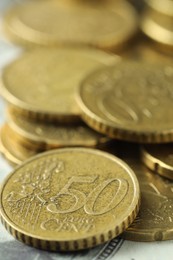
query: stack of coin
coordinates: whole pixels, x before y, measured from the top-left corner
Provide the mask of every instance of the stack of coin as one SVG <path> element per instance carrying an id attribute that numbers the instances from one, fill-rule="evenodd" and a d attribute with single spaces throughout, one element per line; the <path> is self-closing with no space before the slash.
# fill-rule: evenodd
<path id="1" fill-rule="evenodd" d="M 144 13 L 143 18 L 141 24 L 142 31 L 150 38 L 156 42 L 159 47 L 163 47 L 161 48 L 166 51 L 171 50 L 173 46 L 173 29 L 172 25 L 173 21 L 173 4 L 172 0 L 164 0 L 166 1 L 158 0 L 146 0 L 147 6 L 146 10 Z"/>
<path id="2" fill-rule="evenodd" d="M 171 144 L 173 140 L 173 94 L 173 65 L 169 62 L 145 63 L 140 53 L 137 59 L 131 56 L 131 60 L 122 59 L 114 54 L 108 53 L 97 49 L 117 49 L 125 44 L 135 33 L 137 26 L 136 13 L 126 1 L 84 1 L 80 0 L 50 1 L 43 0 L 36 2 L 30 2 L 12 9 L 5 17 L 6 30 L 12 39 L 21 44 L 42 45 L 53 48 L 35 48 L 23 53 L 18 59 L 2 70 L 1 91 L 8 104 L 6 112 L 7 121 L 1 129 L 0 136 L 1 150 L 8 160 L 19 165 L 5 180 L 0 193 L 0 210 L 2 222 L 10 233 L 20 241 L 37 248 L 55 251 L 69 251 L 89 248 L 105 242 L 121 234 L 126 239 L 138 241 L 149 241 L 173 239 L 172 226 L 173 221 L 172 202 L 172 183 L 158 175 L 172 179 L 172 167 Z M 107 152 L 89 148 L 99 148 L 108 143 L 112 145 L 104 147 Z M 146 40 L 141 36 L 143 46 L 146 47 Z M 140 189 L 142 194 L 142 199 L 140 199 Z"/>
<path id="3" fill-rule="evenodd" d="M 18 5 L 9 10 L 5 16 L 4 23 L 5 31 L 10 38 L 21 45 L 29 46 L 42 45 L 53 48 L 49 49 L 38 49 L 27 51 L 17 60 L 5 68 L 2 74 L 2 94 L 8 102 L 7 117 L 7 124 L 2 128 L 1 135 L 1 149 L 4 155 L 14 163 L 21 162 L 29 156 L 50 149 L 60 147 L 82 146 L 97 147 L 109 142 L 109 138 L 102 135 L 87 127 L 82 121 L 80 117 L 80 113 L 75 100 L 75 91 L 83 78 L 90 72 L 102 65 L 108 65 L 112 63 L 117 63 L 120 59 L 113 54 L 100 51 L 90 47 L 95 47 L 105 49 L 118 49 L 123 47 L 132 37 L 136 33 L 138 25 L 137 20 L 137 14 L 134 8 L 126 1 L 84 1 L 79 0 L 53 1 L 44 0 L 40 2 L 29 2 Z M 17 145 L 17 149 L 10 149 L 13 142 Z M 8 138 L 8 142 L 4 141 Z"/>
<path id="4" fill-rule="evenodd" d="M 12 163 L 21 162 L 32 154 L 54 148 L 62 147 L 81 146 L 95 147 L 107 143 L 110 139 L 96 132 L 85 125 L 80 118 L 80 112 L 75 101 L 75 92 L 84 76 L 97 67 L 119 62 L 120 58 L 115 55 L 106 53 L 101 51 L 84 48 L 78 48 L 62 47 L 57 49 L 35 49 L 22 54 L 21 57 L 6 67 L 2 73 L 2 94 L 8 102 L 7 117 L 7 124 L 2 128 L 1 135 L 2 151 L 8 159 L 15 158 Z M 14 142 L 17 146 L 15 150 L 11 151 L 11 145 L 14 146 Z M 23 150 L 19 154 L 18 150 Z"/>

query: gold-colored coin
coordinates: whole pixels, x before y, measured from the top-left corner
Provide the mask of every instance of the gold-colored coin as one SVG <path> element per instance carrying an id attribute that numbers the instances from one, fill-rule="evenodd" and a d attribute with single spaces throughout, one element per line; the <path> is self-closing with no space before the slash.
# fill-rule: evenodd
<path id="1" fill-rule="evenodd" d="M 0 135 L 0 150 L 6 159 L 13 165 L 18 165 L 28 158 L 36 154 L 37 153 L 33 150 L 27 149 L 18 143 L 14 137 L 13 133 L 7 125 L 5 125 L 1 128 Z"/>
<path id="2" fill-rule="evenodd" d="M 119 145 L 119 154 L 120 158 L 124 160 L 134 171 L 139 182 L 141 193 L 141 204 L 138 216 L 129 228 L 122 234 L 123 238 L 130 240 L 137 241 L 151 241 L 172 240 L 173 238 L 173 183 L 166 179 L 159 176 L 148 169 L 140 161 L 140 147 L 135 144 L 133 146 L 129 143 L 125 143 Z"/>
<path id="3" fill-rule="evenodd" d="M 119 61 L 119 57 L 97 50 L 77 48 L 60 48 L 58 49 L 35 49 L 24 54 L 18 59 L 5 68 L 2 75 L 2 94 L 8 102 L 12 104 L 16 109 L 17 112 L 32 118 L 37 118 L 41 120 L 49 120 L 70 121 L 79 120 L 79 115 L 80 113 L 74 98 L 75 91 L 83 77 L 96 68 L 102 65 L 107 65 Z"/>
<path id="4" fill-rule="evenodd" d="M 172 182 L 168 181 L 160 176 L 153 173 L 146 168 L 142 164 L 139 160 L 135 160 L 130 163 L 130 161 L 127 161 L 132 168 L 136 174 L 140 185 L 141 193 L 141 205 L 139 213 L 137 217 L 130 227 L 127 229 L 123 235 L 125 239 L 137 241 L 152 241 L 173 240 L 173 211 L 172 207 L 173 201 L 173 186 Z"/>
<path id="5" fill-rule="evenodd" d="M 173 16 L 173 1 L 171 0 L 145 0 L 145 1 L 147 4 L 149 6 L 154 10 L 161 13 L 165 14 L 169 16 Z"/>
<path id="6" fill-rule="evenodd" d="M 143 147 L 141 151 L 141 158 L 143 162 L 147 167 L 161 175 L 168 178 L 173 180 L 173 148 L 172 144 L 160 144 L 156 145 L 148 145 Z"/>
<path id="7" fill-rule="evenodd" d="M 95 4 L 90 1 L 90 4 L 86 4 L 87 1 L 81 1 L 77 4 L 66 4 L 62 1 L 43 1 L 39 2 L 31 2 L 15 7 L 7 13 L 5 20 L 5 28 L 10 38 L 19 43 L 29 43 L 43 45 L 78 45 L 84 45 L 97 47 L 107 49 L 118 47 L 127 42 L 127 40 L 133 36 L 137 29 L 137 16 L 133 7 L 125 1 L 114 1 L 110 0 Z"/>
<path id="8" fill-rule="evenodd" d="M 160 13 L 157 12 L 152 9 L 147 9 L 144 14 L 142 19 L 141 26 L 142 31 L 150 38 L 158 43 L 158 47 L 160 46 L 163 50 L 168 51 L 167 47 L 173 48 L 173 31 L 172 22 L 173 18 L 164 14 Z"/>
<path id="9" fill-rule="evenodd" d="M 111 239 L 115 237 L 125 230 L 133 221 L 139 209 L 139 189 L 136 177 L 132 170 L 121 160 L 107 153 L 85 148 L 63 148 L 65 149 L 54 150 L 41 154 L 32 158 L 13 171 L 6 179 L 3 184 L 0 197 L 0 210 L 2 222 L 10 233 L 19 240 L 29 245 L 42 249 L 56 251 L 78 250 L 92 247 Z"/>
<path id="10" fill-rule="evenodd" d="M 125 61 L 116 65 L 101 69 L 93 73 L 84 80 L 80 87 L 78 95 L 78 102 L 82 112 L 82 116 L 86 123 L 99 132 L 104 133 L 113 138 L 131 141 L 151 143 L 169 142 L 173 140 L 173 135 L 172 131 L 173 127 L 173 94 L 172 96 L 173 87 L 172 83 L 173 77 L 173 67 L 169 65 L 150 64 L 139 62 L 126 62 Z"/>
<path id="11" fill-rule="evenodd" d="M 53 148 L 64 147 L 77 146 L 94 147 L 106 144 L 111 140 L 105 136 L 98 133 L 88 127 L 84 124 L 80 123 L 80 124 L 67 125 L 57 124 L 59 125 L 41 123 L 37 121 L 26 120 L 26 118 L 21 116 L 17 116 L 14 111 L 10 109 L 7 114 L 9 126 L 13 129 L 21 143 L 29 148 L 33 147 L 38 148 L 45 150 Z"/>

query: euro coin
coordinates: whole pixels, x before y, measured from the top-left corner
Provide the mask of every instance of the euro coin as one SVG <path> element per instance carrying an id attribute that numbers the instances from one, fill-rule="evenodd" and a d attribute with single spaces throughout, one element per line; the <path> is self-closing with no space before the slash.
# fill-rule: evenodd
<path id="1" fill-rule="evenodd" d="M 45 0 L 37 2 L 33 1 L 13 8 L 8 12 L 5 18 L 5 30 L 8 36 L 17 43 L 34 44 L 46 46 L 51 46 L 72 45 L 79 46 L 79 45 L 96 47 L 104 49 L 111 49 L 119 47 L 125 43 L 134 35 L 137 30 L 137 16 L 133 7 L 127 1 L 104 1 L 95 5 L 90 0 L 90 4 L 86 4 L 87 1 L 82 1 L 77 4 L 61 4 L 65 1 L 43 1 Z"/>
<path id="2" fill-rule="evenodd" d="M 141 205 L 139 213 L 137 217 L 130 227 L 127 229 L 123 235 L 124 238 L 128 240 L 145 242 L 156 241 L 173 240 L 173 212 L 172 208 L 173 198 L 173 184 L 169 181 L 152 172 L 142 165 L 139 159 L 137 160 L 135 159 L 130 162 L 129 160 L 125 160 L 130 166 L 134 171 L 138 179 L 140 187 L 141 193 Z"/>
<path id="3" fill-rule="evenodd" d="M 54 123 L 49 124 L 43 123 L 36 121 L 26 120 L 26 118 L 21 116 L 17 116 L 11 108 L 7 113 L 8 124 L 13 131 L 16 135 L 20 143 L 29 148 L 46 150 L 54 148 L 78 146 L 93 147 L 100 147 L 107 144 L 110 140 L 109 138 L 89 128 L 87 125 L 80 123 L 66 125 L 60 124 L 52 124 Z"/>
<path id="4" fill-rule="evenodd" d="M 138 182 L 134 173 L 124 162 L 110 154 L 96 150 L 84 148 L 63 148 L 65 149 L 53 150 L 33 157 L 17 168 L 7 177 L 2 186 L 0 197 L 0 210 L 2 222 L 10 233 L 19 240 L 34 247 L 47 250 L 58 251 L 67 251 L 78 250 L 92 247 L 105 242 L 120 234 L 132 223 L 138 212 L 140 198 Z"/>
<path id="5" fill-rule="evenodd" d="M 161 0 L 145 0 L 146 4 L 154 10 L 160 13 L 162 13 L 169 16 L 173 16 L 173 1 L 171 0 L 165 0 L 164 2 Z"/>
<path id="6" fill-rule="evenodd" d="M 101 69 L 92 73 L 84 79 L 78 91 L 78 95 L 77 100 L 81 110 L 83 120 L 91 127 L 101 133 L 107 134 L 109 137 L 129 141 L 148 143 L 157 143 L 173 141 L 173 123 L 172 119 L 173 115 L 173 97 L 172 92 L 173 88 L 172 84 L 173 74 L 173 68 L 171 65 L 142 63 L 142 62 L 125 61 L 118 64 Z"/>
<path id="7" fill-rule="evenodd" d="M 161 49 L 166 51 L 165 52 L 169 51 L 171 54 L 170 49 L 172 49 L 173 47 L 173 29 L 172 25 L 173 17 L 160 13 L 157 12 L 152 9 L 147 9 L 144 14 L 141 23 L 141 28 L 144 33 L 150 38 L 157 43 L 158 47 L 163 48 Z"/>
<path id="8" fill-rule="evenodd" d="M 23 114 L 27 117 L 45 121 L 54 121 L 69 122 L 80 121 L 79 116 L 80 112 L 75 101 L 75 92 L 81 81 L 88 73 L 100 66 L 109 64 L 119 61 L 119 57 L 97 50 L 78 48 L 60 48 L 58 49 L 39 49 L 31 50 L 25 53 L 19 58 L 4 68 L 2 75 L 2 94 L 7 101 L 12 104 L 17 113 Z"/>
<path id="9" fill-rule="evenodd" d="M 124 161 L 132 168 L 135 173 L 138 180 L 141 192 L 141 203 L 139 213 L 134 221 L 130 226 L 121 236 L 126 239 L 129 240 L 141 242 L 161 241 L 168 240 L 173 240 L 173 213 L 172 209 L 173 197 L 173 183 L 166 179 L 153 172 L 143 165 L 140 159 L 140 146 L 134 143 L 134 144 L 129 143 L 125 142 L 119 142 L 117 155 Z"/>
<path id="10" fill-rule="evenodd" d="M 11 164 L 14 166 L 19 165 L 24 161 L 30 157 L 36 154 L 36 152 L 32 150 L 28 149 L 27 149 L 23 146 L 19 144 L 8 127 L 9 126 L 5 125 L 1 127 L 0 134 L 0 150 L 3 155 L 9 162 Z"/>
<path id="11" fill-rule="evenodd" d="M 143 146 L 141 152 L 141 158 L 144 164 L 149 168 L 159 174 L 163 176 L 172 180 L 173 180 L 173 152 L 172 145 L 171 143 L 169 144 L 149 145 Z"/>

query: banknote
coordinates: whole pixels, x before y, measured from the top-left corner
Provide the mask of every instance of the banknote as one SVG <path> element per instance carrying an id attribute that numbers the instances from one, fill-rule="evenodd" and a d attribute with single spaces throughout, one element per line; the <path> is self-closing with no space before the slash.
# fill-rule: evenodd
<path id="1" fill-rule="evenodd" d="M 92 249 L 78 252 L 70 253 L 52 253 L 44 251 L 41 251 L 25 245 L 17 241 L 6 231 L 4 227 L 0 223 L 0 259 L 9 260 L 60 260 L 62 259 L 69 260 L 73 259 L 96 260 L 112 259 L 119 260 L 162 260 L 164 259 L 169 260 L 173 260 L 173 241 L 155 242 L 149 243 L 145 243 L 128 241 L 124 240 L 119 237 L 114 239 L 110 241 L 105 244 L 98 246 Z M 0 73 L 5 65 L 7 64 L 17 57 L 22 50 L 22 49 L 16 46 L 6 40 L 3 34 L 1 23 L 4 11 L 11 5 L 17 3 L 22 2 L 22 0 L 0 0 Z M 0 183 L 2 183 L 4 179 L 12 169 L 11 167 L 0 154 Z M 4 113 L 5 105 L 1 97 L 0 99 L 0 124 L 4 123 Z"/>

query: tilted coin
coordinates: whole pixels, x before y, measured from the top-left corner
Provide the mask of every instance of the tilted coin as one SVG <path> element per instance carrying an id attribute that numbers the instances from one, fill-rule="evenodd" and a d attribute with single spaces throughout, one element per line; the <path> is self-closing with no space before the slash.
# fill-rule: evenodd
<path id="1" fill-rule="evenodd" d="M 153 64 L 138 62 L 128 62 L 124 61 L 116 65 L 104 68 L 97 71 L 88 76 L 82 83 L 79 89 L 77 100 L 82 112 L 82 117 L 92 128 L 113 138 L 129 141 L 152 143 L 168 142 L 173 141 L 173 108 L 173 87 L 172 83 L 173 77 L 173 68 L 171 65 Z"/>
<path id="2" fill-rule="evenodd" d="M 156 145 L 151 145 L 143 146 L 141 152 L 141 158 L 144 164 L 149 168 L 159 174 L 163 176 L 173 180 L 173 145 L 171 144 L 154 144 Z"/>
<path id="3" fill-rule="evenodd" d="M 118 47 L 125 43 L 130 38 L 133 36 L 137 29 L 137 16 L 133 7 L 125 1 L 116 1 L 108 0 L 96 5 L 90 4 L 86 4 L 87 1 L 82 1 L 77 5 L 75 4 L 63 6 L 62 1 L 43 1 L 37 2 L 29 2 L 25 4 L 14 7 L 8 12 L 5 18 L 5 28 L 10 38 L 19 43 L 29 43 L 43 45 L 78 45 L 84 45 L 97 47 L 107 49 Z"/>
<path id="4" fill-rule="evenodd" d="M 24 54 L 18 59 L 5 68 L 2 74 L 2 94 L 8 102 L 12 104 L 16 108 L 16 112 L 23 114 L 28 117 L 35 118 L 42 120 L 49 120 L 70 121 L 79 120 L 79 116 L 80 112 L 75 101 L 74 96 L 75 91 L 83 77 L 85 76 L 94 69 L 102 65 L 107 65 L 119 61 L 118 57 L 101 51 L 81 48 L 59 48 L 57 49 L 37 49 L 29 51 Z"/>
<path id="5" fill-rule="evenodd" d="M 7 113 L 8 121 L 9 125 L 17 135 L 20 142 L 30 147 L 35 146 L 44 149 L 44 150 L 59 147 L 81 146 L 90 147 L 94 147 L 108 143 L 111 140 L 105 136 L 100 134 L 86 126 L 86 125 L 81 123 L 79 124 L 68 125 L 56 124 L 49 124 L 41 123 L 37 121 L 26 120 L 26 118 L 21 116 L 17 116 L 12 109 L 9 109 Z"/>
<path id="6" fill-rule="evenodd" d="M 118 157 L 122 159 L 133 169 L 139 182 L 141 193 L 141 204 L 138 216 L 132 224 L 122 235 L 122 237 L 129 240 L 138 241 L 155 241 L 168 240 L 173 239 L 173 183 L 170 181 L 154 173 L 145 167 L 140 160 L 140 147 L 135 144 L 133 145 L 124 142 L 123 144 L 119 143 L 119 153 Z"/>
<path id="7" fill-rule="evenodd" d="M 173 21 L 173 17 L 172 16 L 168 16 L 164 14 L 160 13 L 157 12 L 152 9 L 147 9 L 144 14 L 142 19 L 141 26 L 142 31 L 150 38 L 156 42 L 158 43 L 158 47 L 163 48 L 161 49 L 167 51 L 170 49 L 168 48 L 169 46 L 172 50 L 173 44 L 173 29 L 172 25 Z"/>
<path id="8" fill-rule="evenodd" d="M 10 130 L 11 129 L 6 126 L 8 125 L 5 125 L 1 128 L 0 133 L 0 150 L 1 152 L 8 161 L 13 165 L 18 165 L 28 158 L 36 154 L 37 153 L 33 150 L 27 149 L 18 143 L 17 144 L 16 140 Z"/>
<path id="9" fill-rule="evenodd" d="M 32 158 L 13 171 L 6 179 L 3 184 L 0 197 L 0 210 L 2 222 L 10 233 L 19 240 L 27 244 L 41 249 L 57 251 L 79 250 L 92 247 L 111 239 L 115 237 L 125 230 L 133 221 L 139 209 L 139 199 L 140 199 L 138 182 L 134 173 L 123 161 L 107 153 L 85 148 L 63 148 L 65 149 L 54 150 L 41 154 Z"/>

